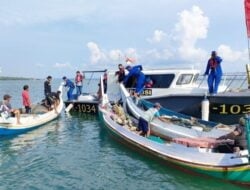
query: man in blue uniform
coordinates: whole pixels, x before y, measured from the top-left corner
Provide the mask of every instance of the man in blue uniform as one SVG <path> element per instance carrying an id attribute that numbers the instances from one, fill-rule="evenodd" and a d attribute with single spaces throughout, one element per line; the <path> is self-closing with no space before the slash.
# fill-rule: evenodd
<path id="1" fill-rule="evenodd" d="M 124 81 L 125 85 L 128 81 L 130 77 L 135 77 L 136 79 L 136 88 L 135 92 L 137 96 L 138 95 L 143 92 L 145 81 L 145 76 L 142 72 L 142 68 L 143 69 L 141 65 L 136 65 L 138 66 L 130 67 L 132 66 L 127 66 L 126 68 L 129 72 L 127 76 L 125 77 Z"/>
<path id="2" fill-rule="evenodd" d="M 65 83 L 65 85 L 64 86 L 69 88 L 67 93 L 68 101 L 72 100 L 73 98 L 73 93 L 75 86 L 73 82 L 70 80 L 66 78 L 68 77 L 64 76 L 63 79 Z"/>
<path id="3" fill-rule="evenodd" d="M 205 75 L 208 75 L 208 81 L 209 93 L 212 94 L 216 94 L 218 91 L 218 87 L 220 83 L 222 76 L 223 75 L 221 65 L 222 59 L 218 56 L 217 55 L 216 51 L 212 51 L 211 56 L 211 57 L 208 61 L 206 70 Z"/>

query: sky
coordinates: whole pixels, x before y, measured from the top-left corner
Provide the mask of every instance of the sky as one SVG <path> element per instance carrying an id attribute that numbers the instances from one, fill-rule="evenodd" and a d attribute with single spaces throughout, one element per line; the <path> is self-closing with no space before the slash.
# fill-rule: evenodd
<path id="1" fill-rule="evenodd" d="M 136 60 L 136 64 L 142 64 L 144 68 L 193 68 L 200 69 L 203 74 L 208 59 L 212 50 L 216 50 L 223 60 L 222 65 L 225 72 L 245 71 L 245 64 L 249 63 L 244 12 L 244 0 L 238 0 L 133 0 L 15 0 L 0 0 L 0 76 L 15 76 L 45 78 L 48 74 L 57 77 L 66 76 L 70 77 L 74 76 L 76 70 L 116 69 L 118 63 L 125 63 L 126 56 Z"/>

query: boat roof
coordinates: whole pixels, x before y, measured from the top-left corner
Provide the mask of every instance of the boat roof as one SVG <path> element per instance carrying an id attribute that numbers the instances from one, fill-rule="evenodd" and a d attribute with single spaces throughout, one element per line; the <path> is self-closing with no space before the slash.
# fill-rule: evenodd
<path id="1" fill-rule="evenodd" d="M 146 74 L 172 74 L 170 73 L 177 74 L 175 73 L 182 74 L 199 74 L 200 72 L 201 71 L 197 69 L 187 68 L 169 68 L 155 69 L 147 68 L 143 68 L 142 72 Z M 109 73 L 114 73 L 118 70 L 108 70 Z"/>

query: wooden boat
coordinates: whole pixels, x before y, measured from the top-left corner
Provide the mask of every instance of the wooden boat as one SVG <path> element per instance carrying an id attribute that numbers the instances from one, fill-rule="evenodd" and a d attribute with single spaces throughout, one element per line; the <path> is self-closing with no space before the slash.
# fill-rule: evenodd
<path id="1" fill-rule="evenodd" d="M 170 122 L 164 122 L 158 119 L 154 119 L 151 123 L 151 131 L 152 133 L 165 139 L 169 139 L 181 137 L 187 137 L 191 138 L 202 137 L 206 137 L 217 138 L 223 135 L 225 135 L 233 131 L 235 127 L 229 127 L 212 122 L 210 122 L 198 119 L 197 122 L 201 125 L 197 126 L 198 125 L 192 125 L 188 127 L 186 127 L 174 124 Z M 131 114 L 133 116 L 138 119 L 142 117 L 143 119 L 145 110 L 142 109 L 137 106 L 134 102 L 134 101 L 123 84 L 120 84 L 120 89 L 125 110 Z M 179 118 L 181 120 L 185 120 L 183 121 L 189 120 L 192 118 L 191 117 L 169 110 L 166 113 L 166 110 L 163 114 L 169 117 Z M 204 128 L 202 127 L 200 126 L 204 126 Z"/>
<path id="2" fill-rule="evenodd" d="M 124 144 L 128 145 L 139 150 L 150 154 L 159 158 L 164 161 L 169 165 L 186 172 L 189 172 L 212 177 L 218 178 L 222 180 L 229 181 L 233 183 L 237 183 L 246 185 L 250 185 L 250 168 L 248 154 L 247 150 L 240 153 L 245 156 L 240 156 L 235 153 L 224 153 L 214 152 L 214 149 L 195 147 L 188 147 L 180 144 L 174 143 L 167 143 L 163 141 L 159 142 L 140 136 L 134 132 L 120 125 L 111 118 L 112 113 L 107 105 L 106 106 L 100 105 L 99 110 L 99 115 L 104 127 L 110 132 L 113 137 Z"/>
<path id="3" fill-rule="evenodd" d="M 63 109 L 63 104 L 62 93 L 60 95 L 60 102 L 56 109 L 49 111 L 44 107 L 42 105 L 38 104 L 34 107 L 36 107 L 37 113 L 36 111 L 31 114 L 21 114 L 20 120 L 21 124 L 17 126 L 17 121 L 15 117 L 10 117 L 6 119 L 2 117 L 0 117 L 0 136 L 21 134 L 39 127 L 55 119 L 59 116 Z M 62 92 L 63 86 L 60 86 L 58 90 Z"/>

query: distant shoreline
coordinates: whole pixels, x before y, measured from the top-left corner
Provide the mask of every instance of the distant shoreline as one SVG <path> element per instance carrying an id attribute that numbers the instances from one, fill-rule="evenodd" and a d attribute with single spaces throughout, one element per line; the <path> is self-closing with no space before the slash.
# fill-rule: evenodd
<path id="1" fill-rule="evenodd" d="M 31 78 L 19 77 L 9 77 L 3 76 L 1 77 L 0 75 L 0 80 L 42 80 L 40 79 Z"/>

